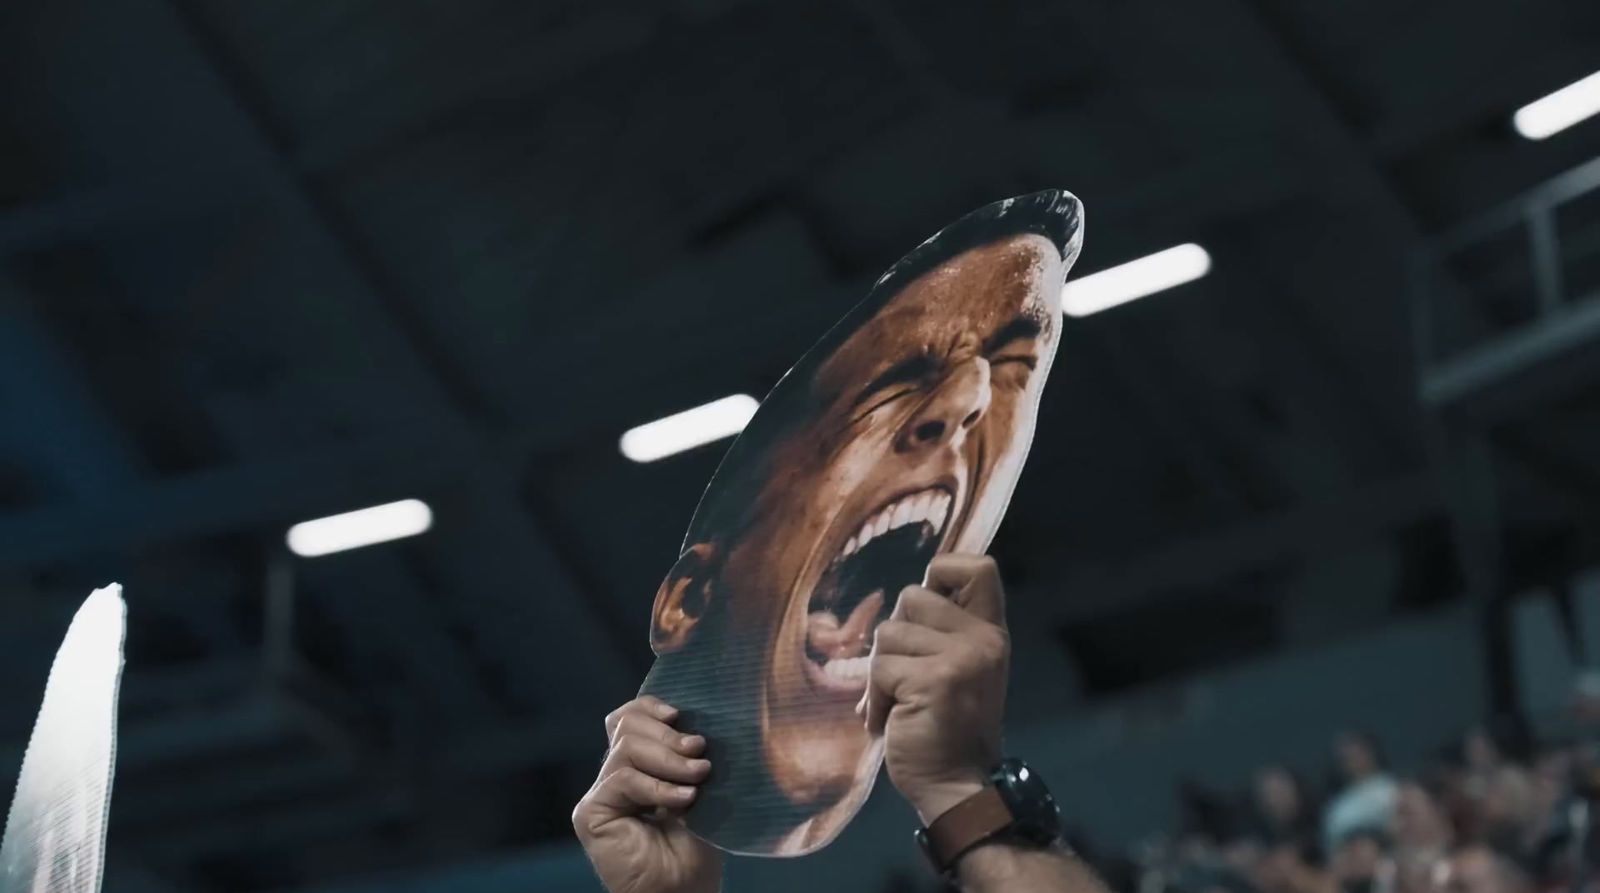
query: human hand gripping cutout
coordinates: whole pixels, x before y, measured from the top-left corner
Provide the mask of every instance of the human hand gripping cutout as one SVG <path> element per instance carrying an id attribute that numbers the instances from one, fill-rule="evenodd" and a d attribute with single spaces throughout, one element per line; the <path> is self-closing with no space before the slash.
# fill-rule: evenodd
<path id="1" fill-rule="evenodd" d="M 935 554 L 985 551 L 999 524 L 1031 444 L 1038 403 L 1062 327 L 1060 287 L 1082 244 L 1082 206 L 1065 191 L 1046 191 L 987 205 L 942 230 L 889 269 L 867 296 L 784 376 L 725 457 L 697 508 L 682 553 L 654 600 L 651 636 L 657 659 L 641 691 L 679 709 L 678 731 L 704 736 L 712 769 L 686 816 L 690 830 L 724 850 L 748 855 L 793 856 L 815 851 L 834 839 L 865 801 L 883 759 L 882 738 L 869 734 L 856 708 L 866 689 L 873 632 L 891 613 L 902 587 L 921 582 Z"/>

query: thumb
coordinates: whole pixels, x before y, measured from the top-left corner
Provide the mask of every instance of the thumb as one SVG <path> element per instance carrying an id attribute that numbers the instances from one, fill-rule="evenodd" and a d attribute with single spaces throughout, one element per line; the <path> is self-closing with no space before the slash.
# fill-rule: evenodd
<path id="1" fill-rule="evenodd" d="M 1006 629 L 1004 590 L 996 562 L 988 555 L 978 555 L 950 553 L 938 556 L 930 563 L 927 573 L 927 588 L 944 595 L 972 615 Z"/>
<path id="2" fill-rule="evenodd" d="M 867 731 L 874 736 L 883 734 L 891 711 L 899 699 L 896 694 L 904 689 L 914 670 L 914 658 L 901 655 L 875 653 L 872 657 L 868 689 L 864 699 L 864 717 Z"/>

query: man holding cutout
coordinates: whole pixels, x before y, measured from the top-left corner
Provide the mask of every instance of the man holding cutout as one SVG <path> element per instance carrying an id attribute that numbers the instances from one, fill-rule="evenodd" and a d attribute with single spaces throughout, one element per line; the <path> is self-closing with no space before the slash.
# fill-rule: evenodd
<path id="1" fill-rule="evenodd" d="M 857 709 L 870 733 L 884 736 L 889 779 L 916 811 L 925 828 L 918 836 L 936 868 L 962 889 L 974 893 L 1023 890 L 1041 893 L 1104 893 L 1092 872 L 1058 844 L 1054 803 L 1037 776 L 1017 760 L 1000 761 L 1000 742 L 1009 655 L 1003 589 L 995 563 L 986 556 L 944 554 L 930 563 L 926 585 L 905 588 L 893 613 L 874 633 L 868 692 Z M 578 837 L 610 893 L 717 893 L 721 883 L 721 853 L 689 832 L 680 818 L 695 800 L 696 787 L 711 771 L 703 739 L 674 731 L 675 708 L 646 696 L 630 702 L 605 718 L 610 749 L 596 781 L 575 809 L 573 820 Z"/>

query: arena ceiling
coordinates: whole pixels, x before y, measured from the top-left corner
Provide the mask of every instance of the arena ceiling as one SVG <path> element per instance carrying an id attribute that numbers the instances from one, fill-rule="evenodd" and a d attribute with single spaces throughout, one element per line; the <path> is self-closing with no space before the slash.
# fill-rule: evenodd
<path id="1" fill-rule="evenodd" d="M 1539 143 L 1519 139 L 1506 124 L 1512 108 L 1591 71 L 1600 55 L 1600 7 L 1556 0 L 1465 4 L 1448 0 L 911 3 L 899 0 L 510 3 L 13 0 L 0 17 L 0 670 L 0 766 L 13 765 L 64 621 L 92 584 L 121 578 L 132 606 L 114 856 L 151 891 L 287 889 L 389 869 L 453 865 L 559 838 L 601 747 L 598 717 L 631 693 L 649 662 L 645 611 L 720 452 L 714 447 L 639 466 L 616 451 L 621 430 L 731 392 L 763 393 L 887 265 L 946 221 L 986 201 L 1053 185 L 1072 189 L 1088 208 L 1083 273 L 1184 241 L 1205 244 L 1215 265 L 1205 280 L 1068 325 L 1027 472 L 994 551 L 1012 579 L 1019 710 L 1054 710 L 1204 666 L 1327 638 L 1468 593 L 1474 584 L 1452 544 L 1479 518 L 1502 553 L 1490 589 L 1595 555 L 1600 405 L 1579 386 L 1496 413 L 1487 449 L 1495 477 L 1464 506 L 1440 413 L 1420 400 L 1410 291 L 1416 259 L 1432 237 L 1600 154 L 1596 124 Z M 283 528 L 307 517 L 408 495 L 432 502 L 438 526 L 417 540 L 311 561 L 282 561 Z M 1529 281 L 1517 243 L 1450 271 L 1468 316 L 1495 330 L 1515 325 Z M 1600 213 L 1562 217 L 1568 289 L 1594 289 Z"/>

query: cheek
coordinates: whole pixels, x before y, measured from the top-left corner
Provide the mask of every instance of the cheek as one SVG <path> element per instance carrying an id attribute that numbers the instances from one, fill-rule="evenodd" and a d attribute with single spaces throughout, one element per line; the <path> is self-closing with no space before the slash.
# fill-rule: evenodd
<path id="1" fill-rule="evenodd" d="M 993 394 L 988 414 L 989 428 L 992 436 L 1007 436 L 1014 426 L 1017 418 L 1028 398 L 1028 391 L 1017 388 L 997 388 Z"/>
<path id="2" fill-rule="evenodd" d="M 1012 389 L 1004 391 L 997 389 L 993 396 L 989 411 L 973 437 L 969 437 L 969 443 L 980 442 L 990 465 L 994 464 L 1015 445 L 1014 441 L 1018 433 L 1023 412 L 1027 412 L 1027 392 Z"/>
<path id="3" fill-rule="evenodd" d="M 872 477 L 879 463 L 892 452 L 895 433 L 899 430 L 901 413 L 881 412 L 830 443 L 826 450 L 825 468 L 822 484 L 834 496 L 852 492 Z"/>

